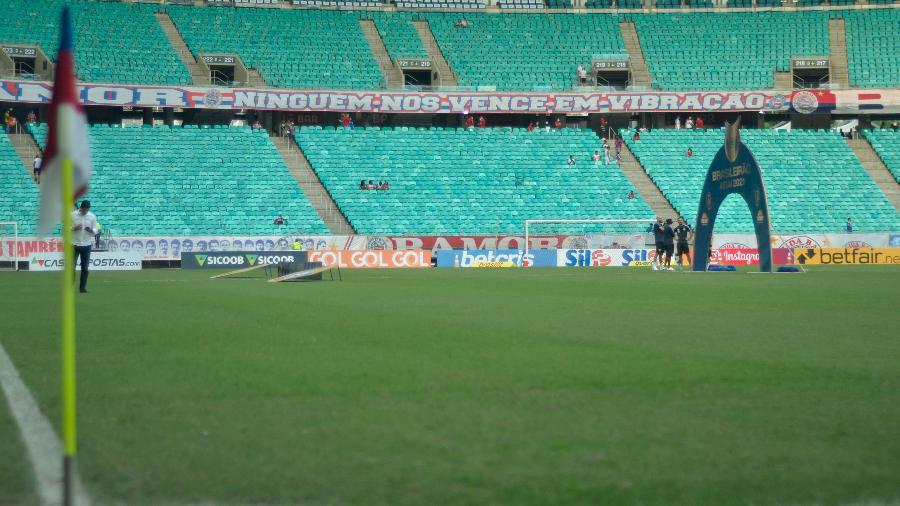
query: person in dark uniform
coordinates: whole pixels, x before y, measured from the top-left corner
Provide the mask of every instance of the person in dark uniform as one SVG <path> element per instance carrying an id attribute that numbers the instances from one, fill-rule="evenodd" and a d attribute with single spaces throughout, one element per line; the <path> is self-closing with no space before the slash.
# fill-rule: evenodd
<path id="1" fill-rule="evenodd" d="M 689 243 L 692 238 L 693 232 L 691 228 L 686 224 L 684 219 L 680 217 L 678 219 L 678 224 L 674 230 L 676 238 L 676 254 L 680 271 L 684 268 L 683 257 L 687 255 L 687 262 L 689 270 L 692 262 Z"/>
<path id="2" fill-rule="evenodd" d="M 649 231 L 653 233 L 655 246 L 655 257 L 653 261 L 652 270 L 660 270 L 660 263 L 665 250 L 663 236 L 663 220 L 661 217 L 657 217 L 656 223 L 651 226 Z"/>
<path id="3" fill-rule="evenodd" d="M 674 240 L 675 234 L 673 226 L 673 220 L 669 217 L 665 222 L 663 229 L 663 241 L 665 257 L 664 269 L 670 271 L 674 270 L 671 266 L 671 261 L 674 251 Z"/>

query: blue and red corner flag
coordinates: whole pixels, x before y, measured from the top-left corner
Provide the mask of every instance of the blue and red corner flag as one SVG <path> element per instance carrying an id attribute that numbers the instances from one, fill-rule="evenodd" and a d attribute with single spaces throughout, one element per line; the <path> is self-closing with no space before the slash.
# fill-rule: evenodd
<path id="1" fill-rule="evenodd" d="M 69 7 L 64 7 L 62 14 L 61 36 L 57 60 L 51 102 L 48 113 L 48 139 L 43 158 L 44 162 L 42 174 L 41 189 L 40 216 L 38 232 L 41 237 L 49 234 L 60 220 L 63 211 L 70 212 L 74 201 L 88 191 L 88 182 L 92 169 L 89 146 L 86 115 L 77 94 L 74 61 L 74 37 Z M 70 160 L 72 165 L 72 194 L 62 196 L 62 169 L 64 160 Z"/>

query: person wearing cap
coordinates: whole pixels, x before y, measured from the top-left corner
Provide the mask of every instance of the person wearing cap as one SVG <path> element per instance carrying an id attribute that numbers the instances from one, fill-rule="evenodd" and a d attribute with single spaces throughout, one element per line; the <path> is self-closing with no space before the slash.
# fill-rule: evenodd
<path id="1" fill-rule="evenodd" d="M 95 215 L 90 212 L 91 203 L 87 200 L 83 200 L 77 210 L 72 212 L 72 230 L 74 234 L 73 239 L 76 264 L 80 258 L 81 264 L 81 268 L 79 288 L 80 293 L 87 293 L 86 286 L 89 272 L 90 254 L 95 232 L 97 228 L 97 220 Z"/>

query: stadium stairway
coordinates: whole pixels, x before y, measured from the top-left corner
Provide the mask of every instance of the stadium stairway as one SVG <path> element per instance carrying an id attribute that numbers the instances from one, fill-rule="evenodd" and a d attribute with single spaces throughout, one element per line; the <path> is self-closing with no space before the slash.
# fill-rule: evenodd
<path id="1" fill-rule="evenodd" d="M 178 55 L 184 65 L 190 73 L 192 84 L 197 85 L 210 85 L 210 75 L 208 70 L 202 65 L 197 62 L 168 13 L 164 12 L 157 12 L 155 15 L 163 32 Z"/>
<path id="2" fill-rule="evenodd" d="M 644 86 L 648 88 L 651 86 L 651 79 L 639 38 L 634 23 L 631 21 L 622 21 L 620 24 L 620 31 L 629 59 L 632 75 L 632 86 Z"/>
<path id="3" fill-rule="evenodd" d="M 793 80 L 791 72 L 779 71 L 774 71 L 774 89 L 787 91 L 793 89 Z"/>
<path id="4" fill-rule="evenodd" d="M 25 132 L 20 133 L 11 133 L 7 134 L 11 143 L 23 165 L 27 173 L 32 176 L 33 161 L 35 156 L 40 150 L 31 135 Z"/>
<path id="5" fill-rule="evenodd" d="M 333 235 L 352 235 L 356 233 L 334 202 L 331 196 L 324 187 L 316 174 L 312 169 L 305 155 L 293 139 L 288 137 L 282 137 L 272 134 L 271 138 L 274 145 L 297 183 L 313 207 Z"/>
<path id="6" fill-rule="evenodd" d="M 373 19 L 359 19 L 361 29 L 378 64 L 389 89 L 402 89 L 404 82 L 403 74 L 399 67 L 394 65 L 388 53 L 383 39 Z"/>
<path id="7" fill-rule="evenodd" d="M 619 165 L 622 171 L 645 201 L 646 201 L 656 216 L 673 218 L 681 216 L 663 194 L 655 182 L 651 179 L 646 171 L 628 147 L 627 143 L 623 142 Z"/>
<path id="8" fill-rule="evenodd" d="M 875 151 L 869 141 L 863 138 L 847 139 L 846 141 L 870 176 L 897 210 L 900 211 L 900 186 L 885 164 Z"/>
<path id="9" fill-rule="evenodd" d="M 412 22 L 423 44 L 431 58 L 440 77 L 440 85 L 445 86 L 458 86 L 458 79 L 445 58 L 436 40 L 427 20 L 414 20 Z"/>
<path id="10" fill-rule="evenodd" d="M 831 83 L 843 89 L 849 88 L 849 78 L 845 21 L 842 17 L 838 19 L 829 19 L 829 24 L 830 63 L 829 74 Z"/>

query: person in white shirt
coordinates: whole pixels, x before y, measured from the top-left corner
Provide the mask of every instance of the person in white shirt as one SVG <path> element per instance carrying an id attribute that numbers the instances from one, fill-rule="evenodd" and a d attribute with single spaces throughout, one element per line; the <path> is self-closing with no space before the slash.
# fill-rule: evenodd
<path id="1" fill-rule="evenodd" d="M 79 290 L 82 294 L 87 292 L 86 288 L 90 258 L 91 247 L 93 243 L 95 231 L 97 227 L 97 220 L 95 215 L 89 211 L 91 203 L 87 200 L 83 200 L 80 205 L 79 209 L 72 212 L 72 230 L 74 234 L 73 239 L 76 264 L 80 258 L 81 261 Z"/>
<path id="2" fill-rule="evenodd" d="M 585 84 L 587 81 L 587 73 L 583 65 L 579 64 L 577 68 L 577 73 L 579 80 L 581 84 Z"/>
<path id="3" fill-rule="evenodd" d="M 36 183 L 40 186 L 40 179 L 42 164 L 42 158 L 39 152 L 35 157 L 33 161 L 33 176 Z"/>

